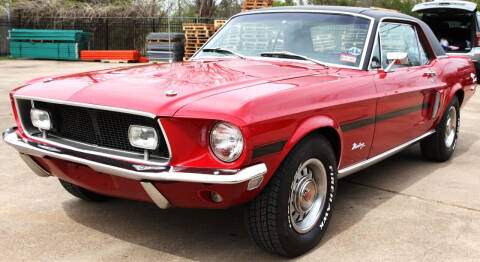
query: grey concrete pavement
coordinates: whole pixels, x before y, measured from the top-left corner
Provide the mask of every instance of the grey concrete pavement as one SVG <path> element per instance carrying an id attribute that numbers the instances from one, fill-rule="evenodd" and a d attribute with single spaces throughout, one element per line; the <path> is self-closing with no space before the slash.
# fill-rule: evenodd
<path id="1" fill-rule="evenodd" d="M 123 200 L 116 200 L 99 204 L 83 202 L 69 195 L 54 178 L 42 178 L 34 176 L 13 150 L 0 142 L 0 247 L 0 261 L 32 260 L 37 261 L 99 261 L 149 261 L 153 260 L 166 261 L 244 261 L 283 260 L 257 248 L 244 229 L 241 207 L 227 210 L 196 210 L 178 209 L 160 210 L 152 204 Z M 480 261 L 480 98 L 477 94 L 462 111 L 460 138 L 453 158 L 445 163 L 432 163 L 422 159 L 418 146 L 414 146 L 383 162 L 345 179 L 340 182 L 336 206 L 331 223 L 321 244 L 313 250 L 296 260 L 306 261 Z M 131 65 L 70 62 L 14 60 L 16 61 L 0 61 L 0 128 L 3 130 L 14 125 L 8 94 L 11 89 L 32 78 L 46 75 L 77 72 L 105 68 Z"/>

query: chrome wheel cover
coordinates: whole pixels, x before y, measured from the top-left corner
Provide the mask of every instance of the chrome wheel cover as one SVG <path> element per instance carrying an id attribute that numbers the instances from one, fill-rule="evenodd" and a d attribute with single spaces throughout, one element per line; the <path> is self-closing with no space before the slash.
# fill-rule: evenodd
<path id="1" fill-rule="evenodd" d="M 326 200 L 327 186 L 327 172 L 322 162 L 315 158 L 311 158 L 301 164 L 297 170 L 291 185 L 291 191 L 289 201 L 289 215 L 290 223 L 297 233 L 307 233 L 313 228 L 319 219 Z"/>
<path id="2" fill-rule="evenodd" d="M 445 130 L 445 144 L 447 148 L 448 148 L 452 147 L 455 141 L 456 134 L 457 130 L 457 111 L 455 107 L 451 106 L 449 109 L 447 117 L 446 125 Z"/>

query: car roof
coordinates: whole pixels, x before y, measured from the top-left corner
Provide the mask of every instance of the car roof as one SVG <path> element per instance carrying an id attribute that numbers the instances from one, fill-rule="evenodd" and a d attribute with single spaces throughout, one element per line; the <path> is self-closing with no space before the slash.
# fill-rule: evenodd
<path id="1" fill-rule="evenodd" d="M 372 7 L 372 8 L 359 7 L 345 6 L 290 6 L 288 7 L 275 7 L 255 9 L 246 11 L 239 14 L 244 14 L 262 12 L 269 12 L 296 11 L 300 12 L 305 11 L 326 11 L 341 12 L 345 12 L 364 15 L 378 20 L 385 17 L 389 17 L 406 19 L 410 20 L 421 21 L 411 16 L 394 11 L 390 11 L 390 10 Z"/>

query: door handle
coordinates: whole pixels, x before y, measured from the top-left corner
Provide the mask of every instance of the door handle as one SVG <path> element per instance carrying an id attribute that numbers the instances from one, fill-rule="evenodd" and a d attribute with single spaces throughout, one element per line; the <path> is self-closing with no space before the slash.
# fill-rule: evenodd
<path id="1" fill-rule="evenodd" d="M 432 77 L 436 76 L 436 72 L 432 71 L 426 71 L 428 72 L 424 72 L 423 76 L 428 77 Z"/>

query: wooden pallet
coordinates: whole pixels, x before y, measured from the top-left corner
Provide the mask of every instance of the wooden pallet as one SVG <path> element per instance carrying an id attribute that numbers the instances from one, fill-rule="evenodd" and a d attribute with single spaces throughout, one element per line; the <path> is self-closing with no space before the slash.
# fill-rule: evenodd
<path id="1" fill-rule="evenodd" d="M 214 20 L 214 30 L 215 32 L 219 30 L 227 21 L 228 20 Z"/>
<path id="2" fill-rule="evenodd" d="M 187 24 L 181 24 L 185 34 L 185 43 L 184 58 L 188 59 L 200 49 L 208 40 L 214 33 L 214 24 L 197 23 L 199 24 L 185 23 Z"/>
<path id="3" fill-rule="evenodd" d="M 105 63 L 129 63 L 132 61 L 128 60 L 113 60 L 107 59 L 103 59 L 101 60 L 100 61 L 100 62 Z"/>
<path id="4" fill-rule="evenodd" d="M 182 23 L 182 28 L 184 31 L 189 30 L 200 30 L 213 31 L 214 29 L 214 24 L 198 23 L 184 23 L 183 25 Z"/>
<path id="5" fill-rule="evenodd" d="M 187 31 L 189 30 L 185 31 L 185 36 L 187 39 L 202 38 L 208 38 L 212 36 L 213 35 L 213 31 Z"/>
<path id="6" fill-rule="evenodd" d="M 203 44 L 207 42 L 208 40 L 208 38 L 190 38 L 185 41 L 185 44 Z"/>
<path id="7" fill-rule="evenodd" d="M 245 0 L 243 4 L 242 11 L 245 11 L 253 9 L 271 7 L 273 3 L 273 1 L 271 0 Z"/>

